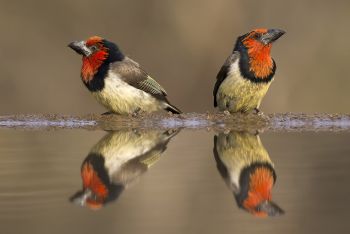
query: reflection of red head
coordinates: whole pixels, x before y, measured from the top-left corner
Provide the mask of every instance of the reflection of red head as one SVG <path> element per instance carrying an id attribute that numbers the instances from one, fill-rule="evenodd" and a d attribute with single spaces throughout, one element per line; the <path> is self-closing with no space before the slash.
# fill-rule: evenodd
<path id="1" fill-rule="evenodd" d="M 86 201 L 86 205 L 90 208 L 95 209 L 101 208 L 103 205 L 108 195 L 108 190 L 99 177 L 97 173 L 89 162 L 86 162 L 83 166 L 81 172 L 81 174 L 83 182 L 83 189 L 85 190 L 89 189 L 92 193 L 92 196 L 88 197 Z"/>
<path id="2" fill-rule="evenodd" d="M 248 196 L 243 203 L 243 207 L 248 211 L 257 216 L 267 216 L 267 212 L 257 209 L 257 208 L 262 202 L 271 200 L 271 190 L 274 183 L 274 179 L 272 171 L 268 168 L 262 167 L 258 167 L 250 176 Z"/>
<path id="3" fill-rule="evenodd" d="M 86 206 L 92 210 L 98 210 L 103 207 L 103 201 L 99 201 L 88 198 L 86 201 Z"/>

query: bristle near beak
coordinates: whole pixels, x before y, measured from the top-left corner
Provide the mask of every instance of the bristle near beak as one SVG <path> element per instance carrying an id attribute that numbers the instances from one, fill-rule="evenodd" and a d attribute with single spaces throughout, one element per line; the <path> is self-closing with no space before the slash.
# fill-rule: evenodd
<path id="1" fill-rule="evenodd" d="M 92 191 L 89 189 L 86 189 L 79 191 L 70 198 L 70 200 L 71 202 L 80 206 L 85 206 L 86 202 L 87 199 L 92 195 Z"/>

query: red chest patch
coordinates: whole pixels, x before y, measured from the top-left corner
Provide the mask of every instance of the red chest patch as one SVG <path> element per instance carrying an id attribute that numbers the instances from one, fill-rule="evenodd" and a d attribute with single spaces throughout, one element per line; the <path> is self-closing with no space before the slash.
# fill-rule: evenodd
<path id="1" fill-rule="evenodd" d="M 97 173 L 93 168 L 93 167 L 90 163 L 86 163 L 82 168 L 81 174 L 83 182 L 83 185 L 84 189 L 89 188 L 98 198 L 103 200 L 104 199 L 108 196 L 108 190 L 99 177 Z"/>
<path id="2" fill-rule="evenodd" d="M 273 61 L 270 55 L 271 48 L 271 44 L 265 45 L 253 39 L 249 38 L 243 42 L 248 49 L 249 63 L 250 67 L 250 71 L 254 73 L 255 77 L 262 79 L 266 78 L 267 77 L 271 74 L 273 67 Z"/>
<path id="3" fill-rule="evenodd" d="M 262 201 L 267 200 L 267 201 L 271 200 L 271 190 L 273 186 L 274 182 L 273 175 L 271 171 L 269 169 L 265 168 L 257 168 L 250 176 L 250 187 L 248 192 L 248 196 L 244 202 L 243 205 L 247 210 L 258 216 L 266 216 L 266 213 L 262 212 L 257 212 L 254 208 L 262 202 Z"/>
<path id="4" fill-rule="evenodd" d="M 91 80 L 92 80 L 94 76 L 97 72 L 99 68 L 107 57 L 108 56 L 108 52 L 105 50 L 100 50 L 88 57 L 83 57 L 82 61 L 83 61 L 81 72 L 81 76 L 84 82 L 87 83 Z"/>

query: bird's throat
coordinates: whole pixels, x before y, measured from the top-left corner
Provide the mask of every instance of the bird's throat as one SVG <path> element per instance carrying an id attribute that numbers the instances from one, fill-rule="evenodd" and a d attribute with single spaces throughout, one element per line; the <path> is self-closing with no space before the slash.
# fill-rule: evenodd
<path id="1" fill-rule="evenodd" d="M 83 61 L 81 72 L 81 76 L 84 83 L 89 83 L 94 77 L 94 76 L 98 71 L 98 70 L 103 63 L 106 59 L 108 55 L 107 51 L 100 51 L 88 57 L 83 57 L 82 63 Z"/>
<path id="2" fill-rule="evenodd" d="M 271 170 L 269 168 L 261 167 L 255 170 L 250 176 L 250 178 L 248 196 L 245 200 L 243 204 L 244 207 L 251 212 L 254 213 L 259 216 L 264 214 L 258 214 L 254 209 L 259 203 L 265 200 L 271 200 L 271 190 L 273 186 L 274 182 L 273 174 Z"/>
<path id="3" fill-rule="evenodd" d="M 84 189 L 85 189 L 89 188 L 92 192 L 98 196 L 99 198 L 104 199 L 106 198 L 108 194 L 108 190 L 96 172 L 93 167 L 90 163 L 85 163 L 82 168 L 81 175 L 82 176 L 83 184 Z"/>
<path id="4" fill-rule="evenodd" d="M 271 47 L 271 45 L 267 45 L 257 44 L 248 49 L 249 63 L 250 70 L 254 75 L 256 78 L 261 79 L 267 78 L 273 71 L 273 61 L 270 55 Z"/>

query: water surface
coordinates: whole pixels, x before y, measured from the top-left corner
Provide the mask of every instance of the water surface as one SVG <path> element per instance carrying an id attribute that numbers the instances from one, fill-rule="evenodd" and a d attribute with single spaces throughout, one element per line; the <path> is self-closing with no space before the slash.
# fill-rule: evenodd
<path id="1" fill-rule="evenodd" d="M 272 200 L 286 213 L 275 217 L 258 217 L 245 209 L 239 208 L 233 192 L 220 174 L 214 154 L 214 137 L 218 132 L 199 130 L 184 130 L 165 140 L 160 137 L 144 137 L 147 131 L 134 130 L 131 134 L 136 140 L 135 147 L 145 146 L 141 150 L 132 152 L 120 150 L 118 155 L 129 155 L 133 161 L 126 159 L 118 164 L 115 159 L 109 161 L 117 168 L 121 168 L 109 182 L 119 189 L 118 194 L 107 201 L 97 199 L 98 205 L 88 206 L 87 203 L 74 201 L 74 195 L 83 189 L 82 167 L 91 153 L 108 152 L 105 150 L 99 151 L 99 143 L 104 136 L 112 134 L 125 138 L 125 134 L 114 132 L 75 130 L 41 131 L 24 131 L 3 129 L 0 133 L 2 137 L 0 144 L 0 222 L 3 233 L 133 233 L 236 233 L 328 233 L 334 230 L 345 233 L 350 227 L 347 214 L 350 207 L 350 170 L 350 155 L 349 133 L 317 132 L 268 132 L 260 134 L 262 145 L 266 151 L 274 168 L 277 178 L 272 190 Z M 120 147 L 118 141 L 101 141 L 110 152 Z M 169 130 L 157 130 L 159 135 Z M 126 137 L 125 142 L 133 142 Z M 231 134 L 227 132 L 219 134 Z"/>

